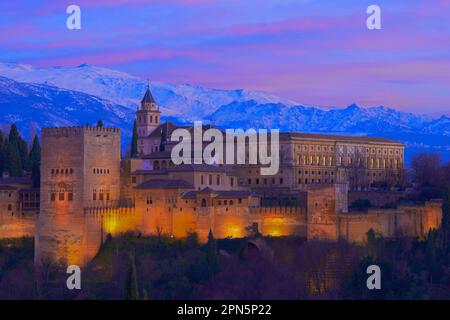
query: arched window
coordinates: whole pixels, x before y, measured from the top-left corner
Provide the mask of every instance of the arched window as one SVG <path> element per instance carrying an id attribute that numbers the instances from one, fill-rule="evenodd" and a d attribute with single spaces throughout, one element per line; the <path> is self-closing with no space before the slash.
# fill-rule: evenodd
<path id="1" fill-rule="evenodd" d="M 201 202 L 201 206 L 204 207 L 206 207 L 206 199 L 203 198 Z"/>

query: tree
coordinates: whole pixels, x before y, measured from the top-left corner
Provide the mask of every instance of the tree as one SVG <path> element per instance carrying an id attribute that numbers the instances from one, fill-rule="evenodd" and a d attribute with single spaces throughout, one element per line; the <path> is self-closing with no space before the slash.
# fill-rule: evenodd
<path id="1" fill-rule="evenodd" d="M 40 163 L 41 153 L 41 149 L 38 137 L 37 138 L 37 134 L 34 138 L 33 143 L 31 150 L 29 154 L 29 159 L 31 164 Z"/>
<path id="2" fill-rule="evenodd" d="M 38 187 L 40 186 L 40 168 L 41 150 L 38 137 L 35 135 L 32 148 L 29 154 L 29 160 L 31 168 L 32 173 L 33 187 L 37 188 Z"/>
<path id="3" fill-rule="evenodd" d="M 127 277 L 126 281 L 125 294 L 125 299 L 130 300 L 139 300 L 139 293 L 137 279 L 136 269 L 135 258 L 133 254 L 129 254 L 129 265 Z"/>
<path id="4" fill-rule="evenodd" d="M 103 127 L 104 125 L 102 120 L 98 120 L 97 125 L 97 127 Z"/>
<path id="5" fill-rule="evenodd" d="M 213 274 L 217 271 L 218 267 L 217 254 L 217 245 L 216 241 L 213 236 L 212 230 L 210 229 L 208 237 L 208 241 L 206 246 L 207 254 L 207 261 L 209 274 Z"/>
<path id="6" fill-rule="evenodd" d="M 425 186 L 440 187 L 445 184 L 444 177 L 442 162 L 440 155 L 436 154 L 419 153 L 414 155 L 411 162 L 412 178 L 413 182 L 420 186 Z"/>
<path id="7" fill-rule="evenodd" d="M 22 168 L 22 162 L 19 149 L 19 134 L 17 128 L 14 123 L 11 127 L 5 153 L 5 169 L 9 172 L 10 176 L 21 176 L 23 173 Z"/>
<path id="8" fill-rule="evenodd" d="M 131 144 L 131 150 L 130 155 L 132 158 L 137 157 L 138 152 L 137 143 L 138 136 L 137 129 L 137 124 L 135 119 L 133 126 L 133 130 Z"/>
<path id="9" fill-rule="evenodd" d="M 29 171 L 31 170 L 31 165 L 29 159 L 28 145 L 26 141 L 19 136 L 18 141 L 19 156 L 20 156 L 22 166 L 22 170 Z"/>

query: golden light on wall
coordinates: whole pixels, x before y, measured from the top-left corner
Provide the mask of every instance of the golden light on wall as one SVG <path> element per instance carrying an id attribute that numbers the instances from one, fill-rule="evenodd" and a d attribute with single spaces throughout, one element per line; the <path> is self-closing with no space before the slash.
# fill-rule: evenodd
<path id="1" fill-rule="evenodd" d="M 290 224 L 286 219 L 278 217 L 274 217 L 272 218 L 268 217 L 264 219 L 264 220 L 261 231 L 263 235 L 272 236 L 286 236 L 292 233 L 292 228 Z"/>

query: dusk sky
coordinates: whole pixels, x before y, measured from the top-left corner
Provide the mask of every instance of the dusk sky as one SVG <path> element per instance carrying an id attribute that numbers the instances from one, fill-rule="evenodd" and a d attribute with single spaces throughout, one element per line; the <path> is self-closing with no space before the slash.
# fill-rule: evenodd
<path id="1" fill-rule="evenodd" d="M 265 91 L 305 104 L 323 106 L 346 106 L 352 103 L 368 106 L 386 105 L 400 110 L 437 115 L 444 113 L 450 116 L 450 0 L 388 0 L 384 1 L 346 0 L 240 0 L 73 0 L 69 1 L 1 0 L 0 8 L 0 61 L 24 63 L 42 67 L 53 66 L 75 66 L 85 63 L 116 69 L 156 81 L 182 83 L 228 89 L 240 88 Z M 66 7 L 71 4 L 80 5 L 82 14 L 82 30 L 68 30 L 66 26 Z M 372 4 L 380 5 L 382 12 L 382 30 L 368 30 L 366 26 L 366 8 Z"/>

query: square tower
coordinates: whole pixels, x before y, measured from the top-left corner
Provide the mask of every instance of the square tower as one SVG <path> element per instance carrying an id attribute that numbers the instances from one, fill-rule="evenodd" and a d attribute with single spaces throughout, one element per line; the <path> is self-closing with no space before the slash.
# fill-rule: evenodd
<path id="1" fill-rule="evenodd" d="M 42 133 L 41 178 L 41 213 L 70 213 L 85 207 L 102 207 L 111 205 L 119 200 L 120 194 L 120 162 L 121 156 L 120 129 L 113 128 L 93 127 L 79 127 L 43 128 Z"/>

